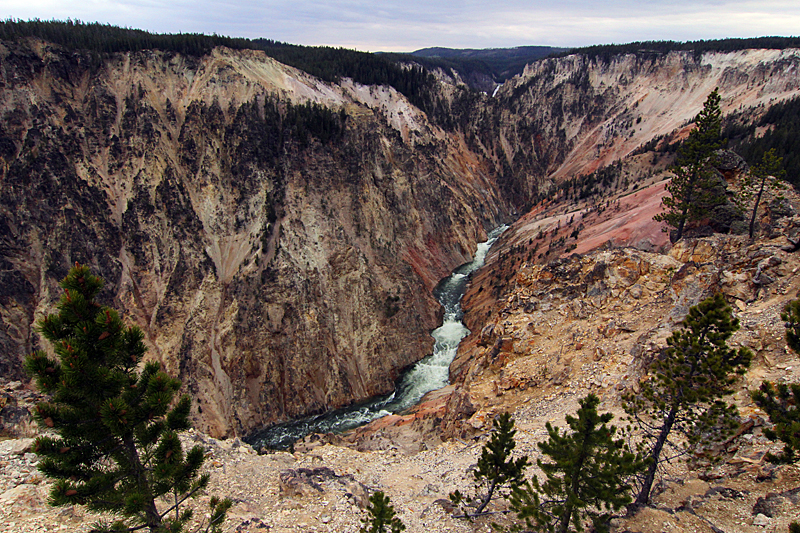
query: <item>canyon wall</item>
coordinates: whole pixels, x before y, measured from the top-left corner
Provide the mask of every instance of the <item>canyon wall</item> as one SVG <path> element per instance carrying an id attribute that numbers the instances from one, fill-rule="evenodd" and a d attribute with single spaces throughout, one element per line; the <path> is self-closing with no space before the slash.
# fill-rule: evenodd
<path id="1" fill-rule="evenodd" d="M 76 261 L 89 265 L 108 282 L 101 297 L 144 330 L 150 354 L 181 379 L 194 400 L 195 425 L 214 436 L 241 434 L 274 422 L 332 408 L 390 390 L 400 370 L 430 352 L 439 311 L 430 290 L 441 277 L 471 257 L 476 242 L 505 217 L 490 170 L 459 141 L 438 129 L 394 90 L 351 83 L 327 84 L 256 52 L 219 49 L 199 59 L 160 51 L 120 54 L 103 59 L 31 41 L 0 44 L 0 320 L 0 373 L 7 379 L 24 379 L 21 359 L 34 349 L 46 348 L 35 330 L 36 319 L 53 310 L 60 291 L 57 284 Z M 284 119 L 294 105 L 319 104 L 309 112 L 326 118 L 334 133 L 324 137 Z"/>
<path id="2" fill-rule="evenodd" d="M 751 109 L 800 94 L 799 52 L 753 50 L 724 54 L 625 55 L 606 60 L 575 56 L 539 61 L 490 97 L 440 84 L 439 109 L 433 121 L 392 88 L 360 86 L 347 79 L 329 84 L 268 58 L 261 52 L 217 49 L 201 58 L 151 51 L 104 56 L 66 51 L 39 41 L 0 44 L 0 371 L 5 379 L 25 379 L 20 364 L 25 354 L 44 346 L 33 326 L 58 300 L 58 282 L 75 261 L 88 264 L 108 282 L 102 297 L 145 331 L 150 353 L 181 379 L 194 400 L 196 426 L 214 436 L 244 434 L 271 423 L 331 409 L 390 390 L 400 370 L 430 352 L 439 311 L 430 289 L 453 268 L 469 259 L 487 230 L 548 193 L 552 185 L 611 163 L 658 136 L 685 130 L 712 88 L 719 87 L 724 111 Z M 512 227 L 505 240 L 519 248 L 532 237 Z"/>
<path id="3" fill-rule="evenodd" d="M 711 91 L 719 87 L 723 114 L 746 110 L 764 110 L 773 103 L 800 95 L 800 49 L 781 50 L 745 50 L 727 53 L 707 53 L 697 56 L 689 52 L 623 54 L 609 58 L 575 55 L 547 59 L 528 65 L 523 74 L 508 81 L 497 91 L 495 98 L 485 98 L 478 111 L 472 111 L 461 118 L 471 146 L 502 169 L 501 183 L 519 207 L 528 207 L 530 201 L 548 197 L 554 185 L 581 174 L 587 174 L 627 156 L 652 139 L 673 135 L 678 138 L 685 134 Z"/>

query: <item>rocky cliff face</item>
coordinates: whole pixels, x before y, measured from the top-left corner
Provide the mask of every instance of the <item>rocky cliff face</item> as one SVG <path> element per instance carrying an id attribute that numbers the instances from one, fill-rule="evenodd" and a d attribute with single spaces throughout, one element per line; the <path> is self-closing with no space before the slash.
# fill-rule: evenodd
<path id="1" fill-rule="evenodd" d="M 747 50 L 731 53 L 709 53 L 698 56 L 683 51 L 666 54 L 625 54 L 606 59 L 575 55 L 544 60 L 528 65 L 523 74 L 506 82 L 479 113 L 473 113 L 468 130 L 474 133 L 474 146 L 503 169 L 505 189 L 517 195 L 518 205 L 553 194 L 552 186 L 579 175 L 592 172 L 626 156 L 654 138 L 670 135 L 683 135 L 710 92 L 718 86 L 723 113 L 763 106 L 800 94 L 800 50 Z"/>
<path id="2" fill-rule="evenodd" d="M 439 309 L 429 290 L 454 267 L 468 260 L 486 229 L 508 219 L 506 206 L 524 207 L 562 181 L 598 168 L 657 136 L 684 127 L 713 87 L 719 86 L 725 110 L 757 105 L 799 94 L 798 51 L 747 51 L 730 54 L 626 56 L 603 62 L 578 56 L 542 61 L 503 86 L 494 100 L 443 86 L 440 102 L 448 102 L 452 129 L 442 130 L 394 90 L 351 83 L 327 84 L 256 52 L 219 49 L 199 59 L 158 51 L 115 55 L 105 60 L 32 41 L 0 44 L 0 320 L 0 372 L 8 379 L 22 379 L 21 357 L 42 345 L 33 325 L 58 299 L 57 283 L 75 261 L 89 264 L 109 282 L 103 297 L 145 330 L 152 356 L 181 378 L 195 400 L 197 428 L 215 435 L 240 434 L 273 422 L 329 409 L 390 390 L 399 370 L 428 353 Z M 543 220 L 556 221 L 553 203 L 548 213 L 531 212 L 522 220 L 544 231 Z M 518 250 L 532 237 L 516 228 L 507 238 Z M 655 248 L 662 245 L 647 232 L 635 238 Z M 608 241 L 597 230 L 593 243 Z"/>
<path id="3" fill-rule="evenodd" d="M 468 260 L 477 241 L 504 216 L 490 171 L 456 139 L 429 125 L 425 117 L 391 89 L 326 84 L 255 52 L 218 50 L 199 59 L 158 52 L 123 54 L 101 61 L 87 55 L 65 52 L 39 42 L 0 44 L 0 250 L 2 278 L 0 285 L 0 371 L 5 378 L 22 378 L 21 358 L 42 345 L 33 325 L 58 299 L 57 283 L 75 261 L 88 264 L 108 281 L 102 297 L 145 331 L 151 355 L 180 377 L 195 400 L 197 426 L 212 435 L 243 433 L 272 422 L 327 409 L 390 390 L 399 370 L 428 353 L 439 309 L 429 289 L 454 267 Z M 286 120 L 289 111 L 309 101 L 308 116 L 326 119 L 335 132 L 325 136 Z"/>

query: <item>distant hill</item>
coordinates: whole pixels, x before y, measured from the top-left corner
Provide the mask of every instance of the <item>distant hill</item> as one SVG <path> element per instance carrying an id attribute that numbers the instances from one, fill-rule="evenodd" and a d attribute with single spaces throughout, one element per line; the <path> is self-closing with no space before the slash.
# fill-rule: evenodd
<path id="1" fill-rule="evenodd" d="M 412 52 L 411 55 L 426 57 L 459 58 L 470 59 L 481 59 L 487 61 L 496 61 L 494 62 L 517 60 L 521 59 L 532 60 L 539 59 L 566 50 L 566 48 L 560 48 L 545 46 L 522 46 L 510 48 L 466 49 L 456 49 L 440 47 L 425 48 Z"/>
<path id="2" fill-rule="evenodd" d="M 544 46 L 521 46 L 512 48 L 466 49 L 455 49 L 439 47 L 421 49 L 408 54 L 417 58 L 425 58 L 433 61 L 429 63 L 423 62 L 427 67 L 438 66 L 453 68 L 463 76 L 469 78 L 470 74 L 477 73 L 489 75 L 495 82 L 500 83 L 522 72 L 526 64 L 556 54 L 564 52 L 569 49 Z"/>

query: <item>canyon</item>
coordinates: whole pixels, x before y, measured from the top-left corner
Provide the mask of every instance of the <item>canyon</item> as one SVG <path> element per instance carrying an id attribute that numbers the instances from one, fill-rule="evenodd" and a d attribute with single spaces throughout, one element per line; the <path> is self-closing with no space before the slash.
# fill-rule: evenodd
<path id="1" fill-rule="evenodd" d="M 36 320 L 54 308 L 59 281 L 74 262 L 87 263 L 108 282 L 103 298 L 145 331 L 150 354 L 181 380 L 194 399 L 196 426 L 215 436 L 242 434 L 276 421 L 325 410 L 391 390 L 400 370 L 429 353 L 440 310 L 430 290 L 454 267 L 467 261 L 486 231 L 508 216 L 489 169 L 452 135 L 437 130 L 392 89 L 344 84 L 331 86 L 255 52 L 218 50 L 198 60 L 157 52 L 116 56 L 99 68 L 87 66 L 88 58 L 39 43 L 2 47 L 2 166 L 3 299 L 0 370 L 7 379 L 22 379 L 21 357 L 43 346 L 35 329 Z M 266 99 L 276 95 L 289 102 L 311 102 L 346 113 L 345 139 L 333 144 L 292 138 L 282 143 L 264 110 Z"/>
<path id="2" fill-rule="evenodd" d="M 601 410 L 623 417 L 618 398 L 638 384 L 690 307 L 714 292 L 723 292 L 743 326 L 731 341 L 755 352 L 754 364 L 731 396 L 743 419 L 735 438 L 668 469 L 649 509 L 612 523 L 618 531 L 784 531 L 796 511 L 799 469 L 766 463 L 764 454 L 780 447 L 763 436 L 768 421 L 747 394 L 763 380 L 800 382 L 800 359 L 785 346 L 780 310 L 798 296 L 800 259 L 789 244 L 800 241 L 800 198 L 794 190 L 768 193 L 758 213 L 759 231 L 754 240 L 735 234 L 697 235 L 673 244 L 652 217 L 661 208 L 671 155 L 641 148 L 681 140 L 711 89 L 720 88 L 723 112 L 757 116 L 771 105 L 800 95 L 800 51 L 791 49 L 704 53 L 627 54 L 606 58 L 572 55 L 535 62 L 489 97 L 440 81 L 440 99 L 453 117 L 448 124 L 427 115 L 390 87 L 324 82 L 256 51 L 219 48 L 198 58 L 157 50 L 96 57 L 35 40 L 0 43 L 0 417 L 7 440 L 0 442 L 0 517 L 9 531 L 88 530 L 95 516 L 78 507 L 55 509 L 45 506 L 48 482 L 36 473 L 28 411 L 39 397 L 22 371 L 21 358 L 35 349 L 48 349 L 35 330 L 35 320 L 54 309 L 60 280 L 75 261 L 88 264 L 107 281 L 101 298 L 145 331 L 149 355 L 178 377 L 193 400 L 194 429 L 182 438 L 205 447 L 213 491 L 236 499 L 226 526 L 230 531 L 358 531 L 369 491 L 384 490 L 410 531 L 486 531 L 494 517 L 468 522 L 454 518 L 446 495 L 472 485 L 472 470 L 497 413 L 512 412 L 517 424 L 517 452 L 537 459 L 548 421 L 561 428 L 582 397 L 592 391 L 602 399 Z M 431 293 L 437 282 L 473 256 L 477 243 L 502 222 L 510 225 L 488 254 L 485 267 L 474 274 L 462 302 L 469 331 L 450 369 L 450 385 L 429 394 L 410 412 L 387 416 L 346 435 L 310 435 L 289 452 L 258 453 L 238 438 L 270 424 L 324 411 L 390 391 L 401 371 L 430 352 L 442 312 Z M 741 195 L 747 164 L 728 153 L 719 173 L 731 198 Z M 565 183 L 604 169 L 613 177 L 589 195 L 571 194 Z M 285 119 L 299 109 L 333 126 L 326 135 Z"/>
<path id="3" fill-rule="evenodd" d="M 400 371 L 430 352 L 440 311 L 430 291 L 453 268 L 468 261 L 489 229 L 521 216 L 519 226 L 500 242 L 524 243 L 548 224 L 561 225 L 558 184 L 629 156 L 631 183 L 653 177 L 645 156 L 631 156 L 644 143 L 662 135 L 682 136 L 710 90 L 719 86 L 724 110 L 754 109 L 800 94 L 797 50 L 746 50 L 733 53 L 626 55 L 606 60 L 575 55 L 538 61 L 499 89 L 494 98 L 440 83 L 441 97 L 454 115 L 454 125 L 443 127 L 390 87 L 360 85 L 347 78 L 332 84 L 277 62 L 258 51 L 218 48 L 198 58 L 158 50 L 114 54 L 100 61 L 35 39 L 0 45 L 0 147 L 3 282 L 0 286 L 0 370 L 7 380 L 24 380 L 20 360 L 34 349 L 46 349 L 35 330 L 36 319 L 53 310 L 59 281 L 74 262 L 87 263 L 108 282 L 102 297 L 145 331 L 149 354 L 180 379 L 194 399 L 193 416 L 197 429 L 216 437 L 244 435 L 275 422 L 324 411 L 390 391 Z M 291 130 L 281 121 L 293 106 L 312 105 L 331 112 L 339 133 L 325 139 Z M 638 244 L 652 251 L 667 244 L 645 210 L 643 234 L 612 240 L 615 246 Z M 584 253 L 609 241 L 599 229 L 578 251 Z"/>

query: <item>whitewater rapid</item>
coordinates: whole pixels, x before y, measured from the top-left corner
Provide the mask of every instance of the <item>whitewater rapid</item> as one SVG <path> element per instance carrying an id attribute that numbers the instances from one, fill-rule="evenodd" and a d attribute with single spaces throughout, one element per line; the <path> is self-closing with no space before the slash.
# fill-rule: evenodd
<path id="1" fill-rule="evenodd" d="M 489 249 L 508 226 L 503 225 L 489 233 L 487 241 L 478 244 L 473 260 L 456 269 L 452 274 L 440 282 L 434 290 L 434 295 L 444 308 L 443 324 L 431 333 L 435 341 L 432 353 L 418 362 L 399 379 L 394 392 L 389 395 L 371 399 L 364 403 L 347 407 L 316 416 L 292 421 L 274 426 L 245 439 L 256 448 L 286 449 L 295 441 L 310 433 L 344 432 L 387 415 L 401 412 L 415 405 L 426 393 L 449 385 L 449 366 L 455 357 L 460 341 L 471 332 L 462 323 L 463 313 L 460 303 L 471 274 L 483 266 Z"/>

